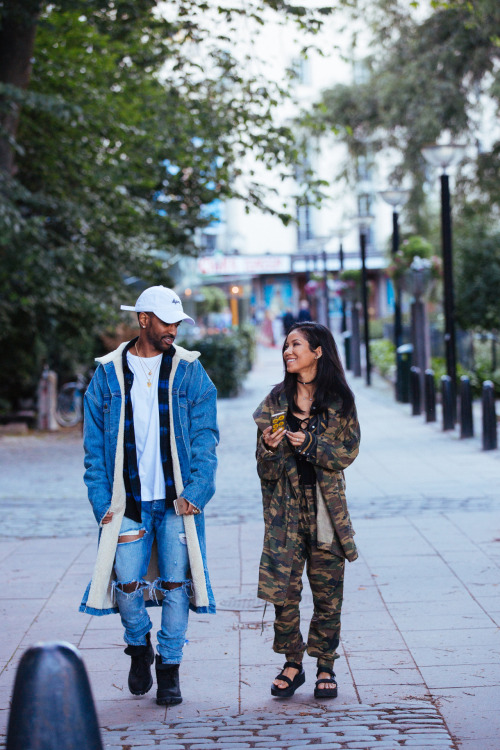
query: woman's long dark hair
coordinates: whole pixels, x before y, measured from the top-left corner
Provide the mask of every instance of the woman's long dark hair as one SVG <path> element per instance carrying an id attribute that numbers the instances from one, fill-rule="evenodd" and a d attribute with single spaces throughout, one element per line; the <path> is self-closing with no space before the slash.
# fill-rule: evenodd
<path id="1" fill-rule="evenodd" d="M 339 412 L 341 416 L 346 417 L 351 413 L 354 407 L 354 396 L 347 382 L 336 344 L 330 330 L 321 324 L 314 322 L 300 322 L 292 325 L 286 338 L 294 331 L 299 331 L 307 340 L 312 352 L 321 345 L 322 355 L 317 361 L 317 374 L 315 380 L 315 394 L 312 412 L 317 413 L 325 411 L 336 399 L 341 401 Z M 288 373 L 285 365 L 284 380 L 273 388 L 272 395 L 279 396 L 284 390 L 289 405 L 295 411 L 301 411 L 296 404 L 297 384 L 296 374 Z M 282 350 L 284 354 L 287 339 L 285 339 Z"/>

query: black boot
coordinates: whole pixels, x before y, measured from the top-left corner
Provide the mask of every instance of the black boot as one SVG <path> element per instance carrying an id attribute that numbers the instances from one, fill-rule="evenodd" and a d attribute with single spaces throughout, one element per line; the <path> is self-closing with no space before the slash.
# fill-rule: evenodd
<path id="1" fill-rule="evenodd" d="M 156 655 L 157 694 L 156 701 L 157 705 L 176 705 L 182 703 L 182 698 L 180 690 L 179 673 L 179 664 L 163 664 L 161 660 L 161 656 Z"/>
<path id="2" fill-rule="evenodd" d="M 146 634 L 147 645 L 144 646 L 128 645 L 124 652 L 131 657 L 131 665 L 128 680 L 128 686 L 131 693 L 135 695 L 143 695 L 151 689 L 153 682 L 151 671 L 151 666 L 154 661 L 154 651 L 151 642 L 150 632 Z"/>

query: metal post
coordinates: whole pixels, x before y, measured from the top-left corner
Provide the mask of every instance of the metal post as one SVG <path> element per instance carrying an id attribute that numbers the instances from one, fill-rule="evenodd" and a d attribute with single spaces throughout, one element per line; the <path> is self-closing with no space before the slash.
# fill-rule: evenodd
<path id="1" fill-rule="evenodd" d="M 417 416 L 421 414 L 421 375 L 420 368 L 412 365 L 410 373 L 410 384 L 412 408 L 412 415 Z"/>
<path id="2" fill-rule="evenodd" d="M 351 356 L 352 372 L 355 377 L 361 377 L 360 337 L 359 322 L 359 312 L 358 303 L 353 303 L 351 310 Z"/>
<path id="3" fill-rule="evenodd" d="M 40 643 L 28 649 L 21 658 L 16 675 L 8 726 L 6 750 L 102 750 L 102 743 L 90 686 L 83 662 L 77 650 L 70 643 Z"/>
<path id="4" fill-rule="evenodd" d="M 370 341 L 369 326 L 368 295 L 367 286 L 366 255 L 366 233 L 363 228 L 360 233 L 361 256 L 362 266 L 362 299 L 363 305 L 364 327 L 365 359 L 366 357 L 366 385 L 371 386 L 371 362 L 369 345 Z"/>
<path id="5" fill-rule="evenodd" d="M 461 376 L 460 401 L 460 424 L 461 432 L 460 436 L 462 439 L 466 438 L 470 438 L 474 436 L 472 400 L 472 393 L 470 379 L 465 376 Z"/>
<path id="6" fill-rule="evenodd" d="M 342 322 L 341 325 L 341 334 L 347 331 L 346 305 L 346 300 L 342 296 L 341 303 Z M 340 272 L 344 271 L 344 255 L 343 248 L 342 239 L 340 239 L 339 248 L 339 258 Z"/>
<path id="7" fill-rule="evenodd" d="M 327 266 L 327 254 L 324 248 L 322 252 L 323 266 L 324 294 L 325 318 L 325 324 L 329 329 L 329 293 L 328 289 Z"/>
<path id="8" fill-rule="evenodd" d="M 449 179 L 448 174 L 441 174 L 441 209 L 443 272 L 444 290 L 445 337 L 445 346 L 447 373 L 451 380 L 455 405 L 454 410 L 454 421 L 456 417 L 456 348 L 455 325 L 453 272 L 452 243 L 452 227 L 450 202 Z"/>
<path id="9" fill-rule="evenodd" d="M 429 334 L 425 304 L 418 297 L 411 305 L 411 323 L 413 350 L 413 361 L 415 366 L 419 368 L 421 397 L 424 391 L 424 374 L 429 364 L 429 357 L 428 353 L 430 348 L 428 340 Z"/>
<path id="10" fill-rule="evenodd" d="M 425 401 L 426 423 L 436 422 L 436 403 L 435 384 L 434 373 L 432 369 L 427 369 L 425 372 Z"/>
<path id="11" fill-rule="evenodd" d="M 402 338 L 402 325 L 401 302 L 401 289 L 399 281 L 395 281 L 394 284 L 395 302 L 394 313 L 394 342 L 396 350 L 403 343 Z M 392 249 L 392 255 L 395 256 L 399 249 L 399 232 L 398 211 L 394 208 L 393 215 L 393 226 Z"/>
<path id="12" fill-rule="evenodd" d="M 497 449 L 498 445 L 497 426 L 495 404 L 495 399 L 494 386 L 492 381 L 484 381 L 482 391 L 482 447 L 484 451 Z"/>
<path id="13" fill-rule="evenodd" d="M 441 377 L 442 393 L 442 407 L 443 427 L 443 431 L 452 430 L 455 424 L 453 403 L 454 391 L 451 378 L 447 374 Z"/>

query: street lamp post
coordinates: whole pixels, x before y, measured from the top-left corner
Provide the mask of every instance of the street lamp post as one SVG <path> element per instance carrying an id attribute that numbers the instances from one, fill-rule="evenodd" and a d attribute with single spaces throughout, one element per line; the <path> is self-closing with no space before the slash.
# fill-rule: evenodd
<path id="1" fill-rule="evenodd" d="M 399 249 L 399 209 L 407 202 L 409 195 L 409 191 L 401 189 L 388 189 L 379 192 L 382 199 L 393 208 L 392 256 L 394 258 Z M 403 343 L 402 338 L 401 290 L 400 283 L 395 283 L 394 322 L 394 342 L 396 350 Z"/>
<path id="2" fill-rule="evenodd" d="M 343 297 L 341 300 L 341 334 L 346 333 L 347 329 L 346 301 Z M 344 259 L 343 242 L 343 238 L 341 235 L 339 238 L 339 260 L 340 274 L 344 269 Z"/>
<path id="3" fill-rule="evenodd" d="M 403 343 L 402 314 L 402 293 L 400 281 L 394 280 L 394 342 L 396 353 L 396 400 L 400 401 L 403 399 L 402 388 L 401 368 L 398 364 L 398 349 Z M 393 260 L 399 249 L 399 209 L 407 202 L 409 195 L 409 190 L 396 189 L 388 189 L 380 192 L 382 199 L 393 208 L 392 256 Z"/>
<path id="4" fill-rule="evenodd" d="M 328 274 L 327 253 L 325 245 L 323 245 L 322 255 L 323 267 L 323 293 L 324 297 L 325 319 L 325 325 L 329 328 L 329 301 L 328 278 Z"/>
<path id="5" fill-rule="evenodd" d="M 359 213 L 354 219 L 359 229 L 362 281 L 362 297 L 364 332 L 365 356 L 366 367 L 365 376 L 367 386 L 371 386 L 371 361 L 369 345 L 370 341 L 369 328 L 368 289 L 368 284 L 366 262 L 366 251 L 368 230 L 374 217 L 370 214 L 370 195 L 359 195 Z"/>
<path id="6" fill-rule="evenodd" d="M 364 336 L 365 348 L 366 370 L 366 385 L 371 386 L 371 361 L 369 345 L 370 340 L 369 333 L 368 295 L 367 288 L 366 253 L 367 227 L 364 225 L 360 227 L 360 242 L 362 269 L 362 298 L 364 322 Z"/>
<path id="7" fill-rule="evenodd" d="M 332 236 L 337 237 L 339 241 L 339 264 L 340 274 L 344 269 L 344 258 L 343 239 L 348 233 L 348 229 L 344 222 L 340 227 L 340 228 L 332 232 Z M 342 297 L 341 302 L 341 334 L 344 334 L 347 330 L 346 300 Z"/>
<path id="8" fill-rule="evenodd" d="M 441 168 L 442 172 L 440 177 L 441 185 L 441 223 L 444 295 L 445 331 L 445 348 L 447 373 L 451 380 L 455 396 L 457 391 L 456 370 L 456 349 L 454 295 L 453 274 L 452 239 L 452 229 L 449 182 L 449 177 L 446 171 L 448 167 L 458 164 L 464 156 L 465 146 L 460 144 L 451 143 L 444 145 L 435 145 L 427 146 L 422 149 L 423 156 L 430 165 Z"/>

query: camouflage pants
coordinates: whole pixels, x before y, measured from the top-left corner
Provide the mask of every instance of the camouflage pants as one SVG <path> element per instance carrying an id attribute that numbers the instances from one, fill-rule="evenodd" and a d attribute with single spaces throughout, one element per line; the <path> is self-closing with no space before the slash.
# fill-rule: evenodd
<path id="1" fill-rule="evenodd" d="M 340 637 L 340 620 L 342 603 L 345 560 L 332 552 L 318 549 L 316 543 L 315 504 L 313 489 L 303 489 L 299 520 L 298 537 L 285 604 L 281 606 L 275 606 L 274 639 L 273 648 L 275 652 L 286 655 L 287 660 L 301 662 L 305 649 L 310 656 L 317 658 L 318 667 L 326 667 L 331 669 L 334 661 L 339 656 L 336 652 Z M 305 564 L 313 598 L 314 610 L 310 624 L 307 645 L 304 642 L 300 629 L 300 612 L 299 607 L 303 585 L 301 581 Z"/>

